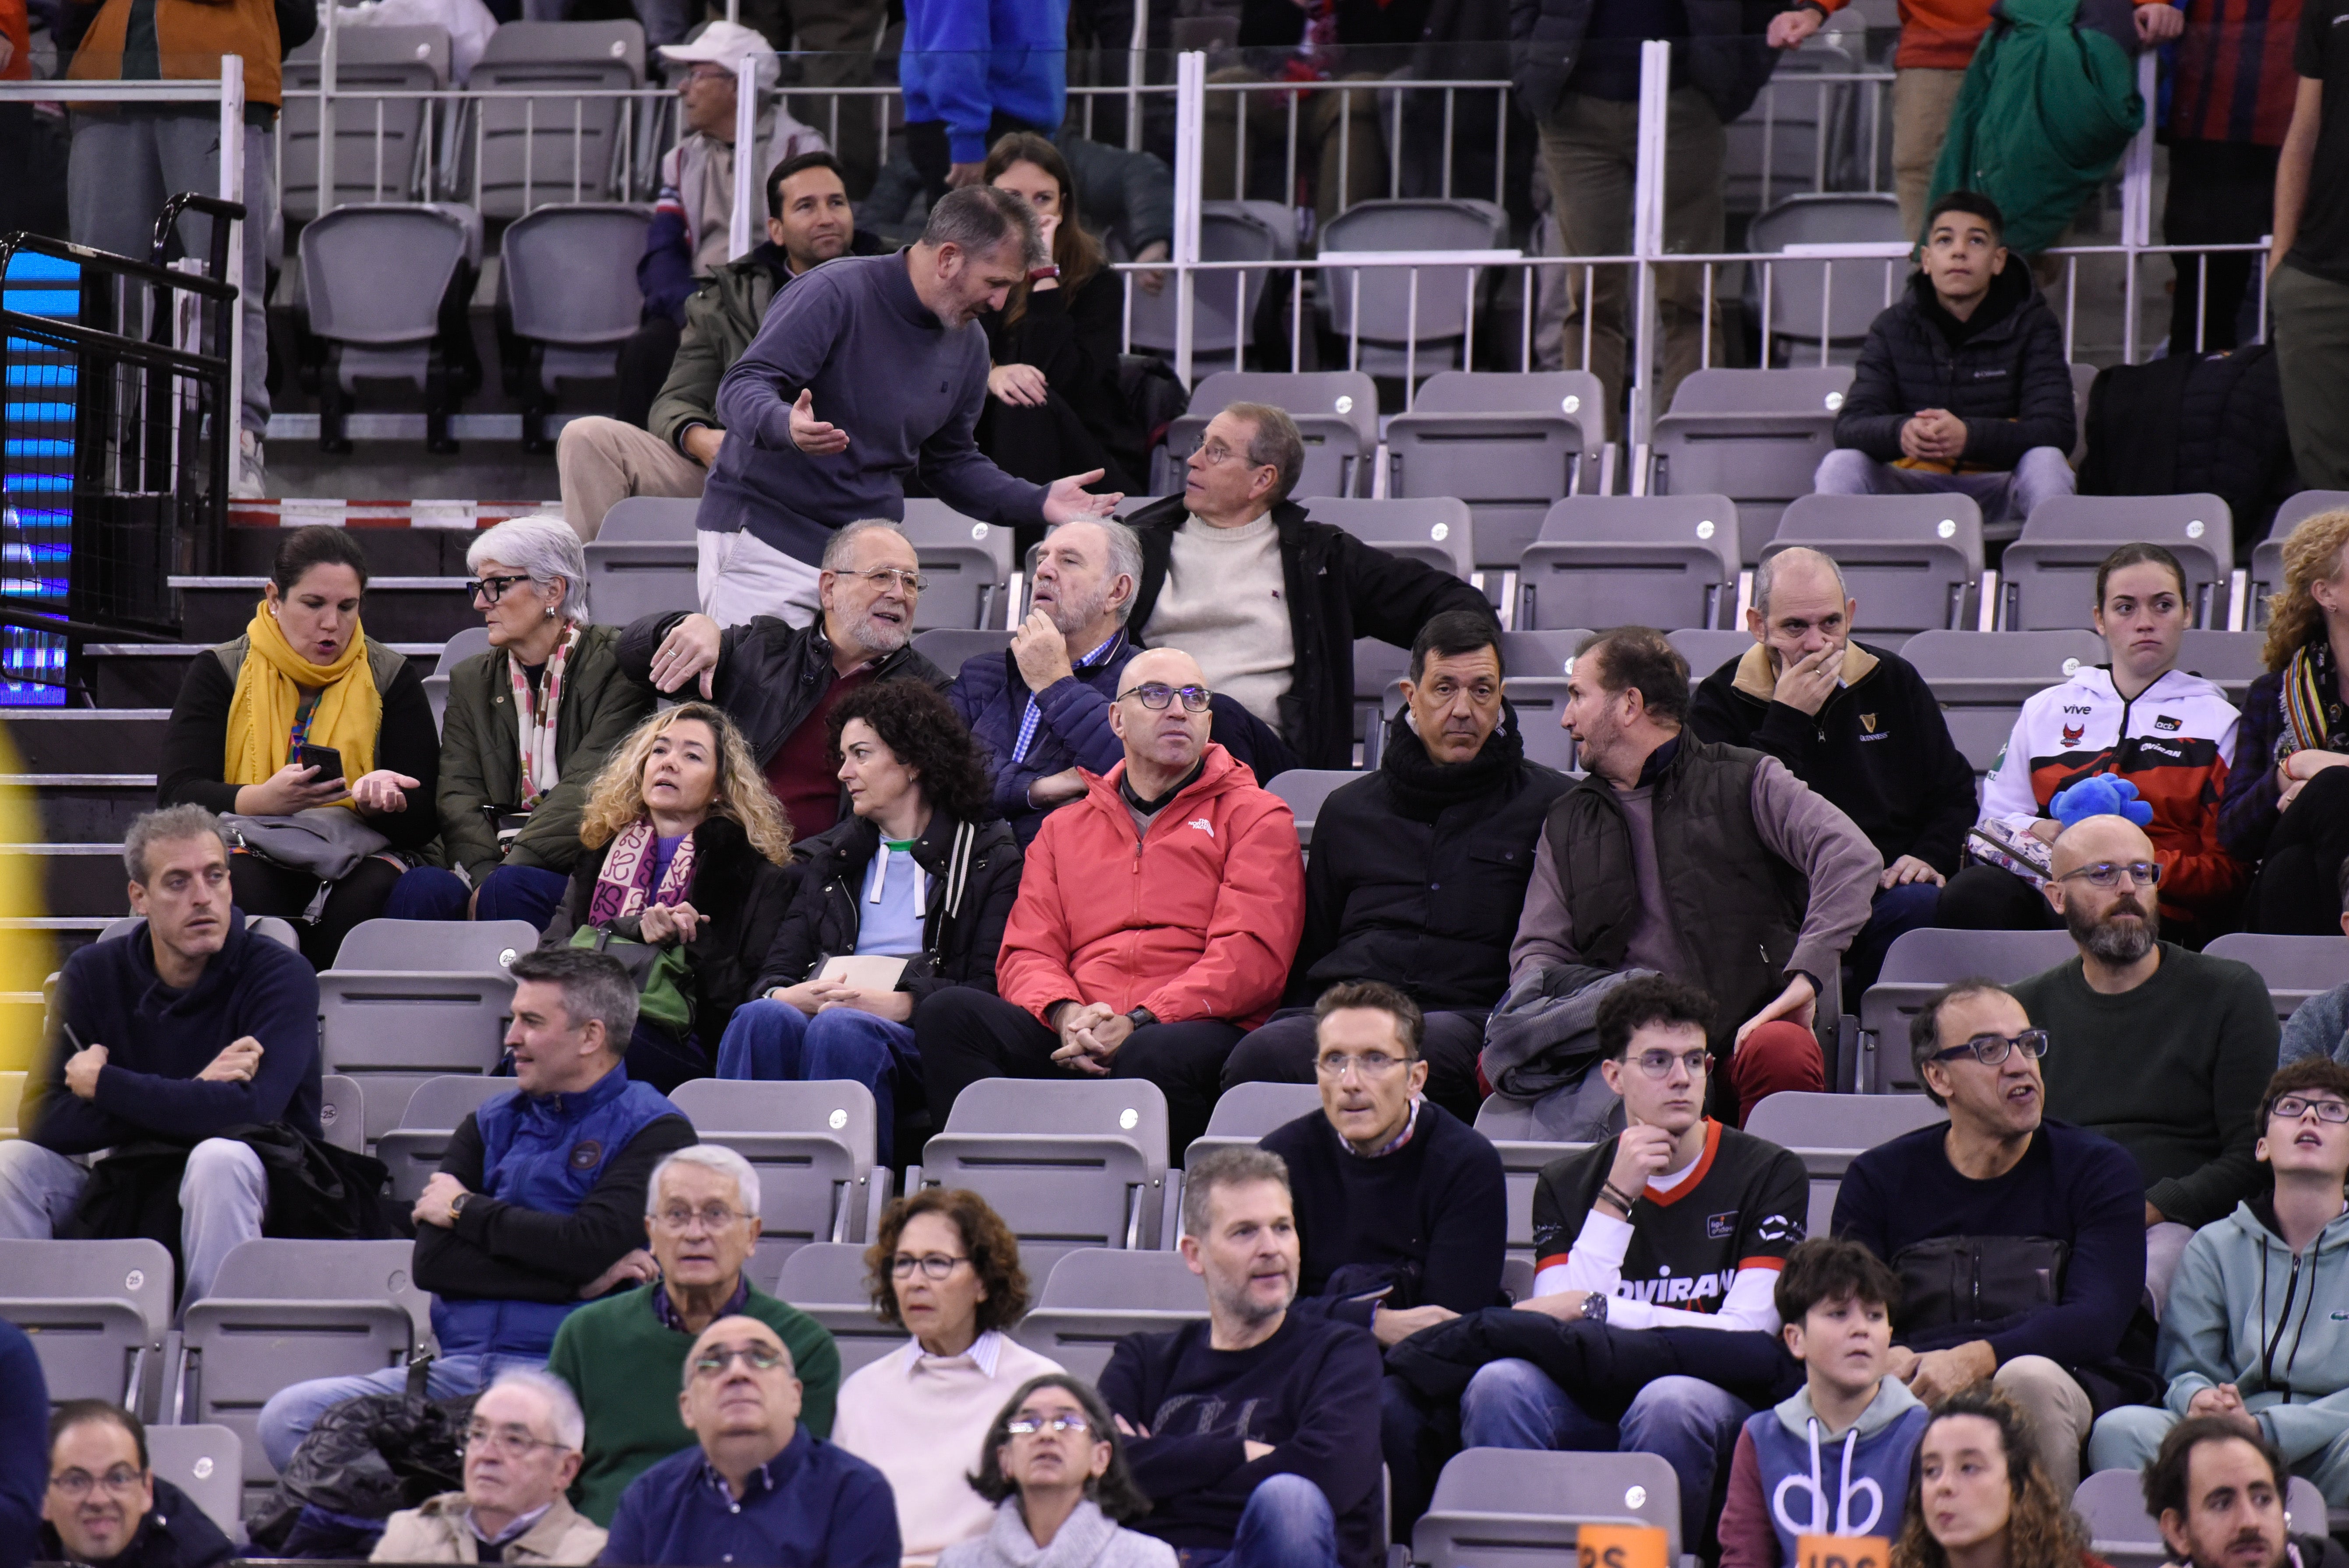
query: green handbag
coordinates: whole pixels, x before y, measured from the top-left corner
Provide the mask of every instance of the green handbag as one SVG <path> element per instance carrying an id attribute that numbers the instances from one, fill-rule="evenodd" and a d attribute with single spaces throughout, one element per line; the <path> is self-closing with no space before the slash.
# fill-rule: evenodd
<path id="1" fill-rule="evenodd" d="M 690 1034 L 694 1019 L 696 984 L 691 960 L 682 943 L 649 944 L 616 934 L 607 928 L 584 925 L 574 931 L 567 945 L 605 953 L 621 961 L 639 992 L 639 1019 L 660 1026 L 677 1037 Z"/>

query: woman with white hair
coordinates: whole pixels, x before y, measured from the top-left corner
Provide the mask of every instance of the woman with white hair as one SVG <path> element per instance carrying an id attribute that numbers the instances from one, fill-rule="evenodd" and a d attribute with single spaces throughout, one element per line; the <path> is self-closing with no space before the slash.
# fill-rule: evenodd
<path id="1" fill-rule="evenodd" d="M 401 877 L 385 913 L 409 919 L 521 919 L 543 929 L 560 901 L 580 851 L 579 827 L 589 788 L 606 756 L 651 711 L 652 693 L 623 676 L 615 655 L 621 628 L 589 624 L 584 550 L 577 534 L 558 517 L 515 518 L 480 533 L 467 553 L 472 603 L 483 612 L 491 649 L 458 663 L 450 672 L 437 800 L 441 844 L 451 870 L 419 867 Z"/>

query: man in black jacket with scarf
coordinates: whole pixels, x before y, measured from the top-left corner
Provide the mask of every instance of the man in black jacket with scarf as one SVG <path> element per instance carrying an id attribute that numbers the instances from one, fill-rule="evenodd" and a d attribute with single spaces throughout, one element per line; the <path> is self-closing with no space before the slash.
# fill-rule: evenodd
<path id="1" fill-rule="evenodd" d="M 1234 403 L 1213 418 L 1187 462 L 1185 492 L 1144 507 L 1128 520 L 1141 538 L 1144 562 L 1127 625 L 1146 647 L 1180 647 L 1198 660 L 1209 688 L 1230 696 L 1280 734 L 1306 768 L 1343 769 L 1352 766 L 1353 644 L 1361 636 L 1408 647 L 1432 616 L 1455 609 L 1493 616 L 1480 591 L 1448 574 L 1364 544 L 1339 528 L 1311 521 L 1289 497 L 1302 469 L 1305 443 L 1291 416 L 1268 404 Z"/>
<path id="2" fill-rule="evenodd" d="M 1427 622 L 1413 643 L 1403 712 L 1391 722 L 1379 771 L 1332 792 L 1319 811 L 1307 872 L 1307 916 L 1284 1011 L 1241 1040 L 1225 1066 L 1225 1088 L 1246 1081 L 1314 1082 L 1315 998 L 1341 980 L 1380 979 L 1398 985 L 1424 1010 L 1427 1097 L 1462 1120 L 1473 1123 L 1482 1098 L 1476 1069 L 1486 1016 L 1507 988 L 1507 960 L 1546 814 L 1572 780 L 1526 758 L 1513 712 L 1501 696 L 1505 673 L 1497 629 L 1485 614 L 1448 610 Z"/>

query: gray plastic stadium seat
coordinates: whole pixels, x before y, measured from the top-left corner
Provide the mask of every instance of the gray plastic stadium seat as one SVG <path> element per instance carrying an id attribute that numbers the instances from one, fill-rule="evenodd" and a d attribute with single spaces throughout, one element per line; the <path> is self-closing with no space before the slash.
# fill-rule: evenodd
<path id="1" fill-rule="evenodd" d="M 2284 1019 L 2311 996 L 2329 991 L 2349 978 L 2349 938 L 2329 935 L 2296 935 L 2232 933 L 2215 939 L 2206 950 L 2209 954 L 2248 964 L 2261 974 L 2279 1019 Z"/>
<path id="2" fill-rule="evenodd" d="M 327 373 L 342 395 L 350 394 L 360 377 L 401 380 L 428 392 L 434 389 L 434 341 L 440 333 L 440 308 L 459 264 L 479 250 L 479 231 L 463 210 L 435 204 L 345 206 L 305 224 L 297 243 L 303 294 L 311 330 L 328 346 Z M 338 438 L 341 431 L 322 426 L 322 438 Z"/>
<path id="3" fill-rule="evenodd" d="M 970 519 L 934 498 L 907 498 L 902 529 L 916 549 L 921 572 L 929 582 L 915 610 L 916 626 L 982 629 L 1005 624 L 1008 589 L 1014 568 L 1012 531 Z"/>
<path id="4" fill-rule="evenodd" d="M 1539 537 L 1521 559 L 1516 624 L 1529 629 L 1560 626 L 1642 624 L 1660 627 L 1725 625 L 1735 607 L 1739 571 L 1739 508 L 1718 493 L 1648 497 L 1567 496 L 1549 508 Z"/>
<path id="5" fill-rule="evenodd" d="M 1984 562 L 1982 517 L 1974 500 L 1964 495 L 1858 496 L 1807 494 L 1790 502 L 1762 560 L 1787 548 L 1808 546 L 1835 560 L 1857 604 L 1855 629 L 1862 637 L 1879 633 L 1905 634 L 1937 629 L 1965 630 L 1978 624 L 1978 599 Z"/>
<path id="6" fill-rule="evenodd" d="M 1168 1159 L 1165 1097 L 1155 1084 L 1138 1078 L 1066 1082 L 1004 1078 L 984 1078 L 964 1089 L 949 1111 L 944 1130 L 930 1137 L 921 1169 L 922 1183 L 977 1191 L 1019 1236 L 1024 1264 L 1033 1278 L 1064 1253 L 1080 1246 L 1150 1248 L 1159 1236 Z"/>
<path id="7" fill-rule="evenodd" d="M 186 1308 L 181 1352 L 170 1398 L 171 1420 L 226 1425 L 243 1444 L 244 1480 L 265 1485 L 275 1475 L 254 1434 L 258 1412 L 270 1397 L 291 1384 L 313 1378 L 367 1373 L 403 1364 L 426 1334 L 429 1297 L 414 1284 L 411 1270 L 412 1243 L 405 1241 L 306 1241 L 260 1239 L 242 1243 L 223 1261 L 212 1295 Z"/>
<path id="8" fill-rule="evenodd" d="M 607 378 L 616 374 L 620 348 L 638 328 L 644 302 L 636 273 L 652 216 L 647 208 L 606 201 L 540 206 L 507 226 L 501 243 L 500 296 L 510 308 L 513 333 L 530 347 L 523 407 L 523 440 L 533 444 L 544 440 L 543 417 L 551 408 L 559 378 Z"/>
<path id="9" fill-rule="evenodd" d="M 702 1141 L 725 1146 L 743 1156 L 760 1174 L 761 1267 L 811 1242 L 860 1243 L 872 1237 L 889 1189 L 889 1170 L 876 1167 L 877 1107 L 869 1087 L 852 1080 L 748 1081 L 711 1078 L 688 1079 L 668 1097 L 693 1124 Z"/>
<path id="10" fill-rule="evenodd" d="M 698 499 L 632 497 L 622 500 L 607 513 L 596 538 L 585 545 L 590 605 L 601 624 L 623 625 L 647 614 L 698 611 L 699 607 L 695 521 L 700 503 Z"/>
<path id="11" fill-rule="evenodd" d="M 2232 703 L 2241 705 L 2251 683 L 2267 670 L 2262 655 L 2265 637 L 2262 632 L 2189 628 L 2184 633 L 2178 665 L 2220 686 Z"/>
<path id="12" fill-rule="evenodd" d="M 2265 539 L 2253 550 L 2251 566 L 2251 613 L 2246 624 L 2255 626 L 2264 625 L 2268 617 L 2265 597 L 2282 589 L 2284 578 L 2282 549 L 2302 520 L 2323 511 L 2349 506 L 2349 491 L 2310 490 L 2297 492 L 2280 505 Z"/>
<path id="13" fill-rule="evenodd" d="M 227 1426 L 202 1424 L 155 1425 L 147 1427 L 146 1439 L 150 1468 L 155 1478 L 176 1485 L 234 1543 L 245 1540 L 242 1517 L 243 1461 L 243 1444 L 237 1433 Z"/>
<path id="14" fill-rule="evenodd" d="M 1507 1212 L 1506 1245 L 1509 1255 L 1530 1260 L 1533 1256 L 1532 1201 L 1539 1172 L 1548 1164 L 1591 1146 L 1587 1144 L 1547 1141 L 1529 1138 L 1530 1126 L 1521 1109 L 1505 1105 L 1496 1097 L 1486 1099 L 1475 1123 L 1499 1152 L 1504 1167 Z"/>
<path id="15" fill-rule="evenodd" d="M 1577 646 L 1590 632 L 1578 628 L 1541 630 L 1522 629 L 1502 632 L 1500 645 L 1506 673 L 1509 677 L 1566 675 Z"/>
<path id="16" fill-rule="evenodd" d="M 320 1122 L 326 1141 L 354 1153 L 365 1153 L 364 1094 L 358 1081 L 342 1074 L 322 1073 Z"/>
<path id="17" fill-rule="evenodd" d="M 1243 268 L 1194 273 L 1193 350 L 1195 366 L 1204 366 L 1254 345 L 1254 318 L 1269 279 L 1268 268 Z M 1199 235 L 1199 259 L 1213 262 L 1271 261 L 1283 254 L 1278 228 L 1233 201 L 1203 202 Z M 1126 275 L 1120 284 L 1131 290 L 1131 342 L 1135 350 L 1171 355 L 1176 350 L 1177 280 L 1170 272 L 1164 287 L 1153 295 Z"/>
<path id="18" fill-rule="evenodd" d="M 1202 1280 L 1191 1273 L 1179 1252 L 1082 1248 L 1063 1253 L 1052 1266 L 1032 1309 L 1013 1332 L 1014 1337 L 1032 1350 L 1057 1360 L 1072 1375 L 1092 1381 L 1101 1377 L 1117 1340 L 1131 1333 L 1163 1332 L 1205 1317 L 1208 1309 Z"/>
<path id="19" fill-rule="evenodd" d="M 1504 683 L 1504 693 L 1516 711 L 1519 731 L 1526 759 L 1566 772 L 1579 772 L 1574 740 L 1560 722 L 1567 699 L 1567 677 L 1563 676 L 1510 676 Z"/>
<path id="20" fill-rule="evenodd" d="M 1320 1113 L 1322 1107 L 1317 1084 L 1249 1082 L 1236 1085 L 1222 1093 L 1213 1109 L 1206 1133 L 1191 1143 L 1185 1155 L 1186 1164 L 1220 1147 L 1255 1147 L 1264 1136 L 1303 1115 Z M 1180 1187 L 1171 1178 L 1167 1202 L 1170 1213 L 1164 1228 L 1170 1248 L 1179 1227 L 1171 1212 L 1179 1197 Z"/>
<path id="21" fill-rule="evenodd" d="M 1846 75 L 1859 69 L 1867 38 L 1864 30 L 1844 36 L 1831 26 L 1780 56 L 1774 76 L 1746 111 L 1727 127 L 1723 162 L 1727 211 L 1753 214 L 1793 192 L 1852 189 L 1865 172 L 1857 161 L 1866 148 L 1855 146 L 1859 104 L 1854 82 L 1805 79 Z"/>
<path id="22" fill-rule="evenodd" d="M 2233 550 L 2230 509 L 2220 496 L 2201 492 L 2170 496 L 2055 496 L 2040 503 L 2002 558 L 2000 628 L 2031 630 L 2088 626 L 2095 601 L 2094 578 L 2098 565 L 2116 547 L 2139 542 L 2160 544 L 2175 553 L 2186 573 L 2190 625 L 2224 626 Z"/>
<path id="23" fill-rule="evenodd" d="M 96 1398 L 119 1403 L 150 1418 L 159 1413 L 166 1337 L 171 1326 L 176 1290 L 171 1254 L 156 1240 L 0 1240 L 0 1316 L 26 1332 L 39 1357 L 50 1400 Z"/>
<path id="24" fill-rule="evenodd" d="M 1900 650 L 1941 702 L 1951 738 L 1978 775 L 1990 771 L 2008 740 L 2023 704 L 2032 694 L 2069 678 L 2078 667 L 2104 663 L 2107 650 L 2093 631 L 2032 632 L 1927 631 L 1911 637 Z"/>
<path id="25" fill-rule="evenodd" d="M 422 683 L 431 708 L 437 729 L 443 726 L 450 680 L 454 666 L 465 659 L 491 650 L 486 626 L 468 626 L 448 638 L 436 662 L 433 674 L 423 678 Z"/>
<path id="26" fill-rule="evenodd" d="M 1181 490 L 1181 467 L 1200 443 L 1208 420 L 1234 401 L 1268 402 L 1292 414 L 1306 445 L 1306 460 L 1293 492 L 1301 495 L 1368 495 L 1371 463 L 1378 440 L 1378 404 L 1375 382 L 1361 371 L 1327 371 L 1293 374 L 1220 371 L 1204 377 L 1195 387 L 1185 414 L 1170 424 L 1164 450 L 1172 468 L 1171 483 L 1163 487 L 1172 493 Z"/>
<path id="27" fill-rule="evenodd" d="M 646 52 L 642 26 L 633 20 L 567 22 L 523 21 L 504 23 L 493 33 L 468 83 L 473 90 L 505 89 L 530 93 L 530 97 L 481 97 L 471 105 L 475 119 L 463 151 L 478 160 L 474 171 L 479 208 L 488 217 L 517 217 L 546 202 L 605 201 L 614 196 L 621 118 L 620 99 L 578 96 L 583 91 L 636 88 L 644 86 Z"/>
<path id="28" fill-rule="evenodd" d="M 256 934 L 265 936 L 290 950 L 298 950 L 298 940 L 289 922 L 281 917 L 250 914 L 246 916 L 246 929 Z M 127 934 L 141 923 L 143 917 L 129 914 L 114 920 L 102 929 L 98 939 L 101 941 L 112 939 Z"/>
<path id="29" fill-rule="evenodd" d="M 1977 975 L 2003 985 L 2019 981 L 2075 958 L 2077 950 L 2065 931 L 1993 932 L 1930 928 L 1905 933 L 1890 947 L 1878 982 L 1862 997 L 1858 1015 L 1861 1057 L 1858 1084 L 1863 1093 L 1917 1092 L 1921 1088 L 1909 1055 L 1909 1019 L 1940 986 Z"/>
<path id="30" fill-rule="evenodd" d="M 1340 529 L 1365 543 L 1466 581 L 1476 568 L 1471 510 L 1458 499 L 1434 496 L 1416 499 L 1370 499 L 1319 496 L 1299 499 L 1309 519 Z"/>
<path id="31" fill-rule="evenodd" d="M 1794 498 L 1812 492 L 1816 465 L 1834 446 L 1833 427 L 1852 375 L 1847 366 L 1777 369 L 1708 369 L 1693 372 L 1679 385 L 1671 409 L 1656 421 L 1651 438 L 1653 475 L 1647 488 L 1650 494 L 1725 494 L 1736 501 L 1742 533 L 1735 542 L 1741 562 L 1754 562 L 1775 532 L 1779 515 Z"/>
<path id="32" fill-rule="evenodd" d="M 539 933 L 526 922 L 442 922 L 378 919 L 362 923 L 346 936 L 333 967 L 318 975 L 322 1043 L 326 1068 L 358 1078 L 365 1090 L 368 1137 L 377 1141 L 399 1124 L 408 1099 L 425 1079 L 444 1074 L 490 1073 L 499 1062 L 513 985 L 505 965 L 538 944 Z"/>
<path id="33" fill-rule="evenodd" d="M 774 1295 L 816 1320 L 832 1334 L 840 1354 L 843 1377 L 905 1346 L 911 1337 L 905 1329 L 886 1323 L 874 1311 L 865 1287 L 864 1246 L 846 1243 L 814 1243 L 794 1249 L 784 1259 L 774 1286 Z"/>
<path id="34" fill-rule="evenodd" d="M 1374 374 L 1392 375 L 1451 368 L 1459 362 L 1468 326 L 1471 295 L 1484 284 L 1485 269 L 1468 266 L 1350 269 L 1334 262 L 1348 252 L 1490 251 L 1507 245 L 1507 221 L 1488 203 L 1437 198 L 1360 201 L 1325 224 L 1319 241 L 1323 326 L 1341 340 L 1359 337 L 1359 365 Z"/>
<path id="35" fill-rule="evenodd" d="M 1552 501 L 1575 491 L 1595 491 L 1606 429 L 1605 397 L 1598 378 L 1587 370 L 1513 374 L 1441 371 L 1420 386 L 1410 410 L 1387 421 L 1388 494 L 1394 497 L 1446 496 L 1465 501 L 1475 520 L 1476 567 L 1513 572 L 1526 547 L 1534 542 Z"/>
<path id="36" fill-rule="evenodd" d="M 988 630 L 938 627 L 916 633 L 912 644 L 914 650 L 950 676 L 957 675 L 963 665 L 975 656 L 999 655 L 1009 648 L 1013 633 L 1007 630 Z"/>
<path id="37" fill-rule="evenodd" d="M 2170 1558 L 2156 1520 L 2146 1511 L 2140 1475 L 2137 1470 L 2117 1470 L 2095 1472 L 2084 1478 L 2071 1504 L 2088 1528 L 2090 1552 L 2118 1568 L 2155 1568 Z M 2290 1529 L 2323 1534 L 2327 1513 L 2325 1499 L 2312 1480 L 2293 1475 L 2287 1485 L 2285 1507 Z"/>
<path id="38" fill-rule="evenodd" d="M 352 26 L 347 21 L 336 29 L 336 92 L 329 208 L 350 203 L 405 200 L 417 193 L 425 172 L 422 132 L 427 117 L 438 114 L 431 99 L 379 95 L 433 91 L 449 87 L 451 46 L 446 29 L 437 26 Z M 283 211 L 287 219 L 306 220 L 318 215 L 319 90 L 324 28 L 287 56 L 283 66 L 284 99 L 280 132 Z"/>
<path id="39" fill-rule="evenodd" d="M 1689 664 L 1692 689 L 1733 658 L 1741 658 L 1756 645 L 1750 632 L 1741 629 L 1685 628 L 1668 632 L 1668 640 Z"/>
<path id="40" fill-rule="evenodd" d="M 1678 1479 L 1664 1459 L 1647 1453 L 1565 1453 L 1481 1448 L 1466 1449 L 1449 1460 L 1439 1475 L 1428 1510 L 1413 1529 L 1412 1560 L 1453 1568 L 1525 1568 L 1528 1563 L 1572 1561 L 1580 1523 L 1635 1524 L 1661 1528 L 1667 1532 L 1667 1563 L 1682 1561 Z"/>
<path id="41" fill-rule="evenodd" d="M 374 1155 L 388 1168 L 393 1198 L 410 1204 L 419 1197 L 446 1156 L 448 1145 L 463 1121 L 489 1100 L 520 1087 L 514 1078 L 474 1074 L 451 1074 L 425 1078 L 407 1099 L 397 1127 L 379 1135 Z"/>
<path id="42" fill-rule="evenodd" d="M 1336 789 L 1368 776 L 1363 772 L 1348 769 L 1298 769 L 1285 770 L 1264 786 L 1291 807 L 1300 847 L 1309 849 L 1314 823 L 1320 805 Z"/>
<path id="43" fill-rule="evenodd" d="M 1768 335 L 1805 362 L 1814 359 L 1823 333 L 1831 346 L 1855 350 L 1863 342 L 1875 317 L 1905 293 L 1910 263 L 1904 253 L 1881 258 L 1824 260 L 1798 258 L 1748 264 L 1744 293 L 1750 320 L 1762 320 L 1766 268 L 1768 300 Z M 1905 246 L 1898 201 L 1889 193 L 1816 192 L 1793 195 L 1757 215 L 1750 226 L 1746 249 L 1758 253 L 1779 253 L 1795 244 L 1857 243 Z M 1796 88 L 1795 97 L 1808 99 L 1816 89 Z"/>
<path id="44" fill-rule="evenodd" d="M 1783 1091 L 1767 1096 L 1750 1114 L 1745 1131 L 1791 1150 L 1802 1159 L 1810 1180 L 1811 1193 L 1807 1235 L 1828 1235 L 1836 1193 L 1852 1159 L 1865 1150 L 1917 1130 L 1947 1121 L 1947 1112 L 1922 1094 L 1864 1095 Z"/>

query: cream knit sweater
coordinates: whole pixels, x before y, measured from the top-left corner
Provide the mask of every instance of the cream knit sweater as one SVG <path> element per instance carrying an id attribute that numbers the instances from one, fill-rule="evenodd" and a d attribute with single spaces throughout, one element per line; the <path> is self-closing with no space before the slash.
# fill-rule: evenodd
<path id="1" fill-rule="evenodd" d="M 1278 732 L 1280 728 L 1279 700 L 1290 687 L 1295 659 L 1294 640 L 1277 529 L 1268 512 L 1237 528 L 1217 528 L 1188 517 L 1172 536 L 1169 571 L 1142 635 L 1150 647 L 1178 647 L 1197 661 L 1212 690 L 1230 696 Z"/>

